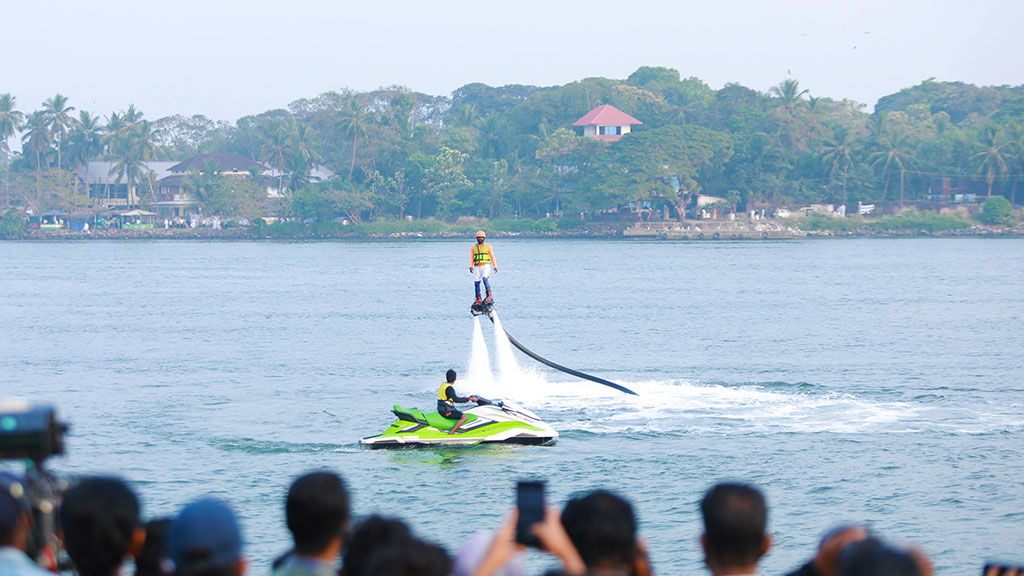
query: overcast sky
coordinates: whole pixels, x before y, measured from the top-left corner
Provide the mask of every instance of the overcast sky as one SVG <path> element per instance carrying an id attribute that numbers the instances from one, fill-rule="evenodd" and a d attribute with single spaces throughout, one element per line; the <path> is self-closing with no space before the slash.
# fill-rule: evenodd
<path id="1" fill-rule="evenodd" d="M 871 107 L 881 97 L 929 78 L 986 85 L 1024 84 L 1024 32 L 1024 0 L 845 0 L 653 1 L 476 0 L 342 1 L 98 0 L 4 0 L 0 41 L 0 93 L 12 92 L 22 111 L 32 111 L 57 92 L 69 97 L 71 105 L 105 116 L 134 103 L 150 120 L 173 114 L 199 114 L 233 122 L 241 116 L 284 107 L 294 100 L 346 87 L 360 92 L 397 84 L 432 95 L 446 95 L 467 83 L 557 85 L 595 76 L 623 79 L 640 66 L 667 66 L 701 79 L 717 90 L 730 81 L 763 91 L 790 76 L 816 96 L 851 99 Z"/>

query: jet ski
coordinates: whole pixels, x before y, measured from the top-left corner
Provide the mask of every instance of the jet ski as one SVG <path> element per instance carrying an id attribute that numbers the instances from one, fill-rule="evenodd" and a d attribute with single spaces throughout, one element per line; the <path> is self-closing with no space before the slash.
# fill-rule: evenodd
<path id="1" fill-rule="evenodd" d="M 457 421 L 445 418 L 435 411 L 423 412 L 415 408 L 405 409 L 396 404 L 392 411 L 398 419 L 379 435 L 363 438 L 359 443 L 370 448 L 411 446 L 470 445 L 493 443 L 540 445 L 554 444 L 559 434 L 532 412 L 509 401 L 492 401 L 480 398 L 477 406 L 463 411 L 467 421 L 453 434 L 448 433 Z"/>

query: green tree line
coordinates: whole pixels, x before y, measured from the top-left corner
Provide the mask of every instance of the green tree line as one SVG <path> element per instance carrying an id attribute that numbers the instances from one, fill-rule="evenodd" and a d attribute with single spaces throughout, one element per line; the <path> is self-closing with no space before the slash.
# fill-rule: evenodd
<path id="1" fill-rule="evenodd" d="M 674 68 L 641 67 L 625 79 L 590 78 L 554 87 L 465 85 L 446 97 L 430 96 L 394 86 L 369 92 L 333 91 L 230 123 L 194 116 L 175 115 L 150 121 L 135 107 L 101 116 L 77 108 L 60 93 L 33 110 L 23 110 L 12 93 L 0 93 L 0 147 L 3 194 L 0 209 L 15 206 L 74 209 L 81 205 L 82 183 L 66 173 L 100 158 L 114 163 L 110 175 L 155 197 L 153 173 L 147 163 L 159 160 L 182 160 L 203 152 L 234 152 L 273 168 L 277 187 L 288 191 L 285 215 L 322 221 L 342 217 L 356 223 L 385 219 L 437 217 L 539 218 L 553 212 L 593 214 L 635 202 L 668 207 L 676 215 L 699 193 L 723 197 L 736 210 L 815 203 L 912 202 L 926 199 L 944 178 L 952 178 L 981 199 L 999 194 L 1014 203 L 1024 171 L 1024 86 L 984 87 L 930 79 L 879 100 L 872 113 L 856 102 L 818 97 L 790 77 L 764 92 L 731 83 L 716 91 L 697 78 L 682 78 Z M 583 137 L 571 124 L 598 104 L 610 104 L 643 122 L 615 143 Z M 238 203 L 218 198 L 220 186 L 194 178 L 194 191 L 209 205 L 230 213 Z M 319 166 L 334 173 L 328 180 L 312 177 Z M 12 152 L 14 139 L 20 139 L 20 153 Z"/>

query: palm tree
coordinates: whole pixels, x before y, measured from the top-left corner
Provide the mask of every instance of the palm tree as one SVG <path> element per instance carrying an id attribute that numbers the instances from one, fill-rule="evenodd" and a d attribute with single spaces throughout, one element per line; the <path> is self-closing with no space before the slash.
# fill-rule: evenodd
<path id="1" fill-rule="evenodd" d="M 141 182 L 141 175 L 145 169 L 151 192 L 155 196 L 153 189 L 151 175 L 148 169 L 148 162 L 155 157 L 158 148 L 155 143 L 155 137 L 149 121 L 142 121 L 135 124 L 128 124 L 118 130 L 118 136 L 112 140 L 109 148 L 114 158 L 114 163 L 110 170 L 110 174 L 116 174 L 115 184 L 119 185 L 122 179 L 126 181 L 129 208 L 134 205 L 134 197 L 133 190 L 137 184 Z"/>
<path id="2" fill-rule="evenodd" d="M 306 180 L 311 170 L 323 162 L 323 158 L 319 151 L 320 144 L 316 134 L 309 125 L 299 123 L 291 133 L 289 148 L 292 152 L 289 156 L 291 161 L 289 162 L 292 182 L 292 189 L 295 190 L 299 184 Z"/>
<path id="3" fill-rule="evenodd" d="M 979 169 L 979 174 L 985 173 L 987 180 L 988 186 L 986 199 L 991 197 L 993 185 L 996 178 L 1007 174 L 1008 170 L 1007 160 L 1013 160 L 1015 156 L 1001 150 L 1008 145 L 1003 138 L 1002 131 L 990 125 L 985 131 L 979 143 L 981 151 L 973 155 L 972 159 L 980 160 Z"/>
<path id="4" fill-rule="evenodd" d="M 477 127 L 479 135 L 479 146 L 482 152 L 489 158 L 499 158 L 502 147 L 502 137 L 508 132 L 501 118 L 496 114 L 492 113 L 477 123 Z"/>
<path id="5" fill-rule="evenodd" d="M 35 164 L 37 175 L 37 181 L 39 178 L 44 155 L 50 154 L 53 137 L 48 127 L 48 123 L 45 112 L 41 111 L 36 111 L 30 116 L 25 124 L 25 129 L 22 136 L 23 148 L 23 152 L 34 154 L 35 158 Z"/>
<path id="6" fill-rule="evenodd" d="M 145 166 L 147 179 L 152 200 L 155 202 L 156 198 L 153 182 L 153 171 L 149 169 L 149 163 L 156 160 L 162 149 L 157 142 L 160 140 L 160 131 L 154 128 L 151 122 L 147 120 L 142 120 L 137 123 L 132 131 L 130 145 L 135 155 Z"/>
<path id="7" fill-rule="evenodd" d="M 73 127 L 74 121 L 70 114 L 76 108 L 72 106 L 68 106 L 68 98 L 58 93 L 53 98 L 47 99 L 44 103 L 44 111 L 47 123 L 56 145 L 58 165 L 59 170 L 62 166 L 62 157 L 61 152 L 63 143 L 67 140 L 69 128 Z"/>
<path id="8" fill-rule="evenodd" d="M 900 203 L 902 208 L 904 201 L 904 192 L 905 174 L 908 164 L 912 164 L 916 159 L 909 145 L 909 138 L 907 132 L 901 128 L 886 129 L 876 145 L 878 149 L 867 158 L 873 167 L 881 166 L 885 181 L 882 200 L 885 200 L 891 171 L 898 170 L 900 175 Z"/>
<path id="9" fill-rule="evenodd" d="M 69 136 L 69 141 L 71 157 L 76 164 L 85 167 L 84 185 L 87 195 L 89 184 L 89 161 L 101 154 L 103 150 L 103 141 L 104 129 L 99 123 L 99 118 L 82 109 Z"/>
<path id="10" fill-rule="evenodd" d="M 830 177 L 834 178 L 837 173 L 842 174 L 843 202 L 845 206 L 847 198 L 847 179 L 849 170 L 853 163 L 852 147 L 857 139 L 846 126 L 835 126 L 831 139 L 826 142 L 824 147 L 820 151 L 820 157 Z"/>
<path id="11" fill-rule="evenodd" d="M 287 164 L 288 143 L 288 133 L 284 126 L 278 125 L 268 133 L 265 141 L 262 146 L 262 159 L 279 172 L 279 193 L 283 193 L 283 179 Z"/>
<path id="12" fill-rule="evenodd" d="M 25 117 L 22 112 L 15 110 L 16 98 L 8 93 L 0 94 L 0 152 L 3 152 L 4 160 L 5 188 L 8 188 L 8 180 L 10 151 L 9 140 L 23 128 Z"/>
<path id="13" fill-rule="evenodd" d="M 352 158 L 350 168 L 349 180 L 351 181 L 354 170 L 356 155 L 357 142 L 360 135 L 365 137 L 367 117 L 366 113 L 362 106 L 353 98 L 348 104 L 348 109 L 346 113 L 342 118 L 341 125 L 346 136 L 352 135 Z"/>
<path id="14" fill-rule="evenodd" d="M 103 142 L 107 156 L 112 157 L 120 146 L 120 140 L 127 126 L 120 114 L 113 112 L 108 116 L 105 128 L 105 133 L 103 137 Z"/>
<path id="15" fill-rule="evenodd" d="M 788 78 L 779 84 L 770 88 L 769 92 L 780 99 L 786 108 L 792 110 L 796 104 L 802 101 L 802 97 L 810 91 L 806 90 L 799 90 L 799 80 Z"/>
<path id="16" fill-rule="evenodd" d="M 467 127 L 472 126 L 479 117 L 479 115 L 473 105 L 469 104 L 465 104 L 453 110 L 451 117 L 453 125 Z"/>
<path id="17" fill-rule="evenodd" d="M 127 125 L 132 125 L 142 120 L 144 115 L 143 113 L 135 108 L 134 104 L 131 104 L 126 111 L 122 114 L 122 118 Z"/>

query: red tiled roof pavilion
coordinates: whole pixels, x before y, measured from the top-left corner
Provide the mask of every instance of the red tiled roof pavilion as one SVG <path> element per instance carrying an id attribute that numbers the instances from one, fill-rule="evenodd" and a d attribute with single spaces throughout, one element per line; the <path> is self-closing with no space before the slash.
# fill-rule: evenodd
<path id="1" fill-rule="evenodd" d="M 604 141 L 617 141 L 623 134 L 630 133 L 630 125 L 642 125 L 642 122 L 610 105 L 601 105 L 596 107 L 574 123 L 573 126 L 584 127 L 584 136 L 591 136 Z M 602 131 L 602 127 L 619 127 L 618 134 L 607 134 Z"/>

